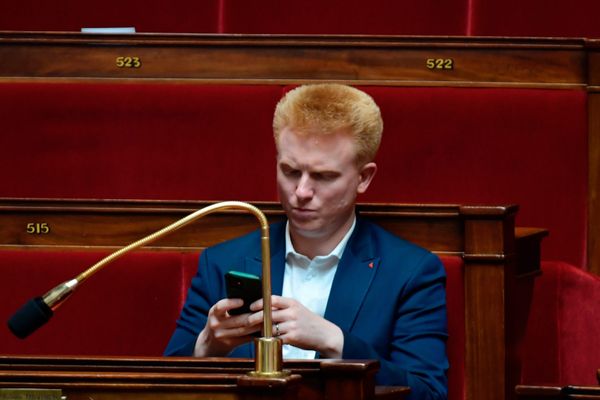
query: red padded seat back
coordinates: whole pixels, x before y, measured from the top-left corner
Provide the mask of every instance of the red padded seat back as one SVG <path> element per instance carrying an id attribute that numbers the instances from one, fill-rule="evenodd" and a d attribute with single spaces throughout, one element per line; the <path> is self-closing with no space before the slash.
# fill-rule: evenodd
<path id="1" fill-rule="evenodd" d="M 551 232 L 543 247 L 543 258 L 564 260 L 578 266 L 585 265 L 587 189 L 587 131 L 586 92 L 582 90 L 558 90 L 490 88 L 409 88 L 367 87 L 368 91 L 380 105 L 384 120 L 384 131 L 381 149 L 377 157 L 379 171 L 367 193 L 360 200 L 365 202 L 488 204 L 519 204 L 518 226 L 536 226 L 548 228 Z"/>
<path id="2" fill-rule="evenodd" d="M 600 13 L 600 3 L 594 0 L 558 1 L 530 0 L 504 0 L 500 1 L 474 0 L 471 2 L 472 18 L 471 30 L 467 33 L 474 36 L 547 37 L 581 37 L 596 38 L 600 37 L 600 25 L 597 18 Z"/>
<path id="3" fill-rule="evenodd" d="M 239 1 L 233 0 L 222 0 L 223 6 L 222 16 L 224 33 L 315 34 L 358 34 L 381 35 L 466 35 L 468 1 L 464 0 L 437 1 L 433 0 L 415 1 L 381 0 L 374 2 L 367 2 L 359 0 L 338 0 L 334 1 L 306 0 L 293 2 L 273 0 Z"/>
<path id="4" fill-rule="evenodd" d="M 190 85 L 135 83 L 2 83 L 0 90 L 0 119 L 3 125 L 0 146 L 3 155 L 0 159 L 0 179 L 3 183 L 0 196 L 11 197 L 58 198 L 230 200 L 271 200 L 275 198 L 275 151 L 271 133 L 272 113 L 281 93 L 280 86 Z"/>
<path id="5" fill-rule="evenodd" d="M 464 287 L 464 265 L 463 261 L 460 257 L 452 256 L 440 256 L 444 265 L 447 277 L 446 290 L 448 318 L 448 328 L 449 336 L 447 344 L 447 353 L 450 365 L 448 373 L 448 399 L 453 400 L 461 400 L 465 398 L 465 350 L 466 346 L 465 341 L 465 310 Z"/>
<path id="6" fill-rule="evenodd" d="M 542 275 L 535 279 L 533 295 L 528 305 L 530 309 L 527 329 L 518 348 L 522 362 L 520 370 L 520 382 L 526 384 L 597 385 L 596 372 L 600 364 L 600 353 L 598 342 L 600 335 L 600 277 L 590 274 L 564 262 L 542 262 Z"/>
<path id="7" fill-rule="evenodd" d="M 41 31 L 79 31 L 83 27 L 135 27 L 137 32 L 180 32 L 213 33 L 218 31 L 219 9 L 219 0 L 204 0 L 200 1 L 188 0 L 130 0 L 126 1 L 112 0 L 91 3 L 72 0 L 63 0 L 59 2 L 50 2 L 34 0 L 21 0 L 17 2 L 4 1 L 0 3 L 0 30 Z"/>
<path id="8" fill-rule="evenodd" d="M 198 253 L 160 252 L 141 252 L 129 253 L 103 269 L 82 284 L 78 289 L 55 313 L 48 323 L 23 341 L 14 337 L 5 326 L 0 331 L 0 354 L 101 355 L 160 356 L 174 329 L 189 283 L 190 269 L 195 271 Z M 58 284 L 72 278 L 104 257 L 108 253 L 95 251 L 85 252 L 67 251 L 17 251 L 8 250 L 0 252 L 3 300 L 0 304 L 0 320 L 5 321 L 23 304 L 31 298 L 42 295 Z"/>

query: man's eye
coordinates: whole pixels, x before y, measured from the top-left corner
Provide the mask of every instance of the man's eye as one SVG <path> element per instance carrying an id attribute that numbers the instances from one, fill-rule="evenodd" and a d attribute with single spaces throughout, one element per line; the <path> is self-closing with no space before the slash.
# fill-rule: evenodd
<path id="1" fill-rule="evenodd" d="M 285 176 L 292 177 L 296 177 L 300 176 L 300 172 L 299 170 L 287 169 L 283 169 L 283 172 Z"/>
<path id="2" fill-rule="evenodd" d="M 337 174 L 325 173 L 316 173 L 318 174 L 314 174 L 313 178 L 316 180 L 321 181 L 331 181 L 337 178 Z"/>

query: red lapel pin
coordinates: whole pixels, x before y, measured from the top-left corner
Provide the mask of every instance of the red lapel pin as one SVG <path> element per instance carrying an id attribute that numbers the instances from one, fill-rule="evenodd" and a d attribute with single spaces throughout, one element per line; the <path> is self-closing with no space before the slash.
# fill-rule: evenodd
<path id="1" fill-rule="evenodd" d="M 371 267 L 371 270 L 374 266 L 373 262 L 370 262 L 368 265 L 370 269 Z"/>

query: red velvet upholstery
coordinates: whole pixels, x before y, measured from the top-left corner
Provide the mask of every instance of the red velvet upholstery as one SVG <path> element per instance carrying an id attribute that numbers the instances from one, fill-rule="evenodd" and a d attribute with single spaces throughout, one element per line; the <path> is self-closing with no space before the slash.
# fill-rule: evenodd
<path id="1" fill-rule="evenodd" d="M 600 37 L 600 25 L 597 18 L 600 13 L 600 3 L 596 0 L 555 1 L 533 0 L 471 0 L 471 6 L 472 20 L 471 29 L 467 34 L 477 36 L 512 36 L 555 37 L 585 37 L 596 38 Z"/>
<path id="2" fill-rule="evenodd" d="M 51 320 L 25 340 L 16 339 L 4 325 L 0 332 L 0 354 L 121 355 L 160 356 L 175 326 L 175 321 L 183 304 L 190 278 L 197 268 L 197 253 L 159 252 L 137 252 L 129 254 L 107 266 L 83 284 L 57 311 Z M 9 251 L 0 251 L 0 267 L 3 271 L 0 291 L 4 294 L 0 307 L 0 319 L 4 324 L 19 307 L 31 298 L 42 295 L 56 285 L 73 277 L 101 259 L 106 253 L 92 252 Z"/>
<path id="3" fill-rule="evenodd" d="M 439 1 L 431 0 L 420 1 L 380 0 L 372 3 L 360 0 L 343 0 L 329 1 L 313 0 L 293 1 L 264 0 L 248 1 L 223 0 L 223 32 L 228 33 L 315 34 L 357 34 L 398 35 L 466 35 L 466 29 L 468 0 Z"/>
<path id="4" fill-rule="evenodd" d="M 35 0 L 23 0 L 16 2 L 1 2 L 0 7 L 0 30 L 43 31 L 79 31 L 81 27 L 100 27 L 133 26 L 140 32 L 298 34 L 354 34 L 471 36 L 600 37 L 600 26 L 595 17 L 600 10 L 596 0 L 557 1 L 551 2 L 540 0 L 476 0 L 426 1 L 382 0 L 374 2 L 355 0 L 341 0 L 331 1 L 307 0 L 294 2 L 271 0 L 240 1 L 236 0 L 181 0 L 175 1 L 157 0 L 120 2 L 113 0 L 94 3 L 92 8 L 88 3 L 69 0 L 58 3 Z"/>
<path id="5" fill-rule="evenodd" d="M 74 0 L 63 0 L 59 2 L 32 0 L 21 0 L 19 1 L 4 1 L 0 3 L 0 30 L 43 31 L 79 31 L 83 27 L 135 27 L 137 32 L 182 32 L 213 33 L 218 31 L 219 7 L 219 0 L 204 0 L 200 1 L 178 0 L 130 0 L 126 1 L 112 0 L 91 3 Z"/>
<path id="6" fill-rule="evenodd" d="M 276 200 L 274 154 L 271 132 L 271 114 L 282 90 L 279 86 L 239 86 L 111 83 L 107 84 L 1 83 L 0 88 L 0 118 L 4 125 L 0 143 L 3 153 L 0 163 L 1 196 L 16 197 L 182 199 L 211 200 Z M 515 203 L 520 204 L 519 225 L 548 227 L 552 233 L 545 246 L 545 259 L 561 259 L 580 266 L 585 264 L 587 175 L 586 92 L 577 90 L 367 87 L 381 107 L 385 122 L 383 145 L 377 160 L 381 170 L 361 202 Z"/>
<path id="7" fill-rule="evenodd" d="M 520 373 L 520 379 L 523 384 L 592 385 L 597 384 L 595 373 L 600 365 L 600 348 L 597 341 L 600 336 L 600 277 L 593 275 L 562 262 L 544 262 L 542 267 L 543 275 L 535 279 L 533 295 L 528 305 L 531 310 L 524 337 L 517 350 L 523 360 Z"/>
<path id="8" fill-rule="evenodd" d="M 450 368 L 448 374 L 448 398 L 451 400 L 465 399 L 465 310 L 464 287 L 464 263 L 460 257 L 446 256 L 440 256 L 445 267 L 447 278 L 446 290 L 447 294 L 448 326 L 449 337 L 447 344 L 447 353 L 450 364 Z"/>
<path id="9" fill-rule="evenodd" d="M 0 178 L 3 183 L 0 196 L 21 197 L 84 198 L 194 199 L 199 200 L 272 200 L 276 197 L 274 160 L 275 154 L 271 131 L 272 111 L 282 92 L 279 86 L 245 86 L 137 84 L 104 84 L 2 83 L 0 90 L 0 119 L 4 125 L 0 140 L 3 156 L 0 160 Z"/>
<path id="10" fill-rule="evenodd" d="M 377 159 L 380 171 L 362 201 L 449 203 L 469 204 L 478 203 L 519 203 L 518 225 L 544 227 L 550 229 L 550 236 L 544 243 L 544 258 L 564 260 L 578 266 L 585 265 L 587 181 L 587 120 L 585 91 L 490 88 L 396 88 L 375 87 L 366 89 L 380 105 L 385 123 L 382 147 Z"/>

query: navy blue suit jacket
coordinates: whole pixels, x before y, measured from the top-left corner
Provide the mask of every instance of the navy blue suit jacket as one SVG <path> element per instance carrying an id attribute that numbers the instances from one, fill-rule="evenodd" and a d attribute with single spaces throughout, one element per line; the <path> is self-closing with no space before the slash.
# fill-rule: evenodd
<path id="1" fill-rule="evenodd" d="M 343 359 L 378 359 L 382 366 L 375 379 L 378 384 L 410 386 L 412 399 L 445 399 L 447 395 L 446 373 L 448 365 L 445 349 L 447 330 L 445 295 L 445 273 L 440 261 L 435 255 L 386 231 L 374 224 L 359 218 L 336 271 L 324 317 L 341 328 L 344 335 Z M 165 355 L 189 356 L 193 354 L 196 338 L 205 325 L 209 309 L 215 303 L 226 296 L 224 274 L 231 269 L 261 275 L 260 233 L 256 231 L 245 236 L 208 248 L 201 254 L 198 273 L 193 279 L 176 329 L 165 351 Z M 281 295 L 285 265 L 285 222 L 271 225 L 272 294 Z M 248 343 L 233 349 L 231 357 L 253 357 L 253 346 Z"/>

